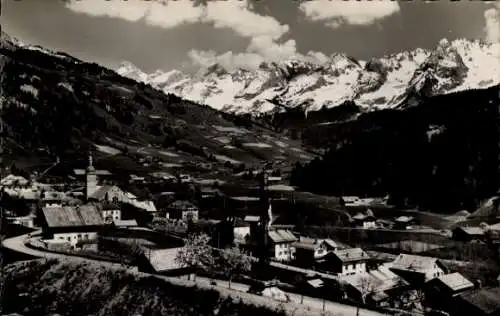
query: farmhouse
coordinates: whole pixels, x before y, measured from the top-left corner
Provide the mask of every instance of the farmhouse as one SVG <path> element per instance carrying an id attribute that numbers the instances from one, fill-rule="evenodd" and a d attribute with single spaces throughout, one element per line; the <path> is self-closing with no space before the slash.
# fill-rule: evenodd
<path id="1" fill-rule="evenodd" d="M 347 285 L 346 290 L 352 298 L 357 300 L 362 301 L 362 295 L 366 295 L 366 301 L 377 306 L 387 306 L 391 298 L 397 296 L 403 292 L 409 285 L 406 281 L 396 274 L 391 271 L 387 265 L 381 265 L 376 270 L 372 270 L 368 272 L 343 277 L 342 281 Z"/>
<path id="2" fill-rule="evenodd" d="M 496 316 L 500 315 L 500 288 L 497 287 L 493 288 L 486 288 L 470 291 L 459 295 L 452 306 L 452 315 L 463 315 L 486 316 Z"/>
<path id="3" fill-rule="evenodd" d="M 373 215 L 369 214 L 363 214 L 359 213 L 352 217 L 356 226 L 366 229 L 376 228 L 376 219 Z"/>
<path id="4" fill-rule="evenodd" d="M 75 247 L 80 242 L 97 241 L 98 233 L 102 228 L 104 223 L 99 210 L 95 205 L 83 205 L 80 206 L 46 207 L 42 209 L 42 234 L 44 239 L 49 239 L 68 242 L 71 247 Z"/>
<path id="5" fill-rule="evenodd" d="M 173 219 L 180 219 L 186 221 L 192 220 L 193 221 L 197 221 L 199 217 L 199 210 L 197 206 L 190 202 L 185 200 L 177 200 L 169 205 L 167 208 L 167 217 Z"/>
<path id="6" fill-rule="evenodd" d="M 369 259 L 368 255 L 363 249 L 359 248 L 348 248 L 350 249 L 345 249 L 333 251 L 329 256 L 330 261 L 332 265 L 333 271 L 342 276 L 355 275 L 355 274 L 366 273 L 366 264 Z"/>
<path id="7" fill-rule="evenodd" d="M 401 217 L 397 217 L 394 221 L 394 225 L 393 228 L 396 229 L 404 230 L 409 229 L 410 226 L 413 225 L 418 224 L 418 222 L 414 217 L 410 216 L 399 216 Z"/>
<path id="8" fill-rule="evenodd" d="M 402 277 L 407 281 L 414 284 L 422 284 L 429 280 L 446 274 L 447 269 L 437 258 L 405 254 L 400 254 L 392 263 L 391 270 Z"/>
<path id="9" fill-rule="evenodd" d="M 431 304 L 437 308 L 442 308 L 452 303 L 451 299 L 456 296 L 460 294 L 470 290 L 474 288 L 474 284 L 459 273 L 455 271 L 455 273 L 448 274 L 432 279 L 425 284 L 424 289 L 427 301 Z"/>
<path id="10" fill-rule="evenodd" d="M 300 237 L 298 242 L 297 242 L 292 245 L 296 248 L 295 258 L 297 262 L 306 267 L 323 258 L 331 251 L 338 249 L 339 247 L 335 241 L 328 239 L 321 240 L 308 238 Z"/>
<path id="11" fill-rule="evenodd" d="M 270 256 L 279 261 L 289 261 L 293 259 L 295 254 L 295 247 L 292 245 L 298 240 L 290 231 L 286 230 L 272 230 L 268 232 L 269 248 Z"/>

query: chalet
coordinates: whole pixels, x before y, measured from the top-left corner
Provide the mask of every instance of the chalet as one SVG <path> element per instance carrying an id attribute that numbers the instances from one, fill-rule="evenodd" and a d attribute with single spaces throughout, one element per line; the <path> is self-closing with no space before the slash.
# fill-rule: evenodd
<path id="1" fill-rule="evenodd" d="M 402 230 L 410 229 L 408 228 L 412 225 L 418 224 L 418 222 L 414 217 L 410 216 L 399 216 L 401 217 L 397 217 L 394 221 L 394 224 L 393 229 Z"/>
<path id="2" fill-rule="evenodd" d="M 44 239 L 50 239 L 54 240 L 67 241 L 71 247 L 75 247 L 78 242 L 87 241 L 97 241 L 98 233 L 103 227 L 104 223 L 99 210 L 95 205 L 83 205 L 79 206 L 46 207 L 42 209 L 42 235 Z"/>
<path id="3" fill-rule="evenodd" d="M 452 298 L 465 292 L 474 289 L 474 284 L 459 273 L 455 272 L 431 279 L 424 285 L 424 289 L 427 302 L 437 308 L 441 309 L 447 305 L 452 304 Z"/>
<path id="4" fill-rule="evenodd" d="M 29 180 L 21 176 L 17 176 L 10 174 L 0 180 L 0 186 L 8 188 L 28 188 L 29 186 Z"/>
<path id="5" fill-rule="evenodd" d="M 7 222 L 11 224 L 15 224 L 30 228 L 34 228 L 34 220 L 35 216 L 29 215 L 27 216 L 11 217 L 7 217 Z"/>
<path id="6" fill-rule="evenodd" d="M 486 236 L 485 231 L 480 227 L 457 227 L 453 230 L 452 235 L 453 239 L 458 241 L 469 242 L 475 240 L 484 240 Z"/>
<path id="7" fill-rule="evenodd" d="M 294 243 L 293 245 L 295 248 L 295 257 L 296 261 L 300 263 L 304 266 L 307 266 L 314 263 L 314 262 L 323 258 L 330 252 L 339 249 L 339 245 L 334 241 L 330 239 L 326 239 L 322 240 L 314 239 L 311 240 L 307 238 L 300 237 L 298 242 Z"/>
<path id="8" fill-rule="evenodd" d="M 121 218 L 121 211 L 117 205 L 106 203 L 106 204 L 102 204 L 100 207 L 101 215 L 105 223 L 111 223 L 114 221 L 120 220 Z"/>
<path id="9" fill-rule="evenodd" d="M 342 276 L 354 275 L 361 273 L 366 273 L 366 264 L 369 259 L 368 255 L 363 249 L 359 248 L 347 248 L 349 249 L 344 249 L 333 251 L 329 256 L 330 261 L 332 266 L 332 271 Z"/>
<path id="10" fill-rule="evenodd" d="M 236 222 L 236 220 L 233 226 L 233 230 L 234 242 L 238 244 L 242 244 L 247 243 L 250 237 L 251 232 L 250 229 L 250 224 L 246 222 Z"/>
<path id="11" fill-rule="evenodd" d="M 485 288 L 472 290 L 458 296 L 451 307 L 453 307 L 451 311 L 452 315 L 463 315 L 486 316 L 500 316 L 500 288 L 496 287 L 494 288 Z"/>
<path id="12" fill-rule="evenodd" d="M 290 231 L 286 230 L 272 230 L 268 231 L 269 251 L 271 257 L 279 261 L 289 261 L 293 259 L 295 254 L 295 249 L 292 245 L 298 240 Z"/>
<path id="13" fill-rule="evenodd" d="M 366 302 L 378 306 L 387 306 L 391 297 L 397 296 L 407 289 L 409 285 L 406 281 L 396 274 L 391 271 L 387 265 L 381 265 L 376 269 L 368 272 L 345 276 L 341 279 L 346 287 L 346 291 L 350 297 L 361 302 L 363 294 L 366 298 Z"/>
<path id="14" fill-rule="evenodd" d="M 192 220 L 193 221 L 197 221 L 199 217 L 199 210 L 197 206 L 188 201 L 184 200 L 178 200 L 168 205 L 167 210 L 168 218 L 175 219 L 180 219 L 186 221 Z"/>
<path id="15" fill-rule="evenodd" d="M 376 219 L 373 215 L 367 214 L 363 214 L 359 213 L 352 217 L 356 226 L 366 229 L 369 229 L 376 228 Z"/>
<path id="16" fill-rule="evenodd" d="M 438 258 L 405 254 L 400 254 L 391 264 L 391 270 L 395 273 L 399 275 L 407 281 L 413 284 L 421 285 L 432 279 L 446 274 L 447 269 Z"/>
<path id="17" fill-rule="evenodd" d="M 357 204 L 360 200 L 361 199 L 357 196 L 342 196 L 341 198 L 341 202 L 346 206 L 353 206 L 357 205 Z"/>

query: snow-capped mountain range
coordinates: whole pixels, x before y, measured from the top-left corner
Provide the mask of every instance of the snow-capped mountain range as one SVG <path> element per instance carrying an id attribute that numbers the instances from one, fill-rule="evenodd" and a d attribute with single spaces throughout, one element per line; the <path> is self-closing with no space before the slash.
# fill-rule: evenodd
<path id="1" fill-rule="evenodd" d="M 327 62 L 317 63 L 298 59 L 285 61 L 279 63 L 271 62 L 262 63 L 256 71 L 241 69 L 229 71 L 219 64 L 215 64 L 194 75 L 189 75 L 176 70 L 166 72 L 159 70 L 151 74 L 146 74 L 129 62 L 123 62 L 116 71 L 121 75 L 149 84 L 156 88 L 189 100 L 208 105 L 216 109 L 230 112 L 259 114 L 277 110 L 279 105 L 290 108 L 300 107 L 305 111 L 313 111 L 338 106 L 347 101 L 352 101 L 365 110 L 373 110 L 398 107 L 412 95 L 421 95 L 430 96 L 470 89 L 486 88 L 500 83 L 500 44 L 490 44 L 462 39 L 451 41 L 442 39 L 434 50 L 416 49 L 365 61 L 358 61 L 344 54 L 332 54 Z"/>

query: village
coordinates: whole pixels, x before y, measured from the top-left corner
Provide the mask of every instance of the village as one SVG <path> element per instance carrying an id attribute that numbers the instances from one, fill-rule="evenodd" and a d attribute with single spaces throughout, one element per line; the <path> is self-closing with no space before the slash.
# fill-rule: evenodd
<path id="1" fill-rule="evenodd" d="M 85 166 L 74 170 L 64 183 L 39 183 L 40 175 L 31 178 L 11 173 L 1 179 L 3 215 L 10 226 L 30 229 L 21 246 L 45 252 L 66 254 L 119 263 L 145 272 L 170 276 L 204 276 L 216 283 L 221 280 L 233 281 L 234 288 L 286 302 L 292 297 L 310 297 L 326 302 L 337 302 L 385 313 L 407 312 L 411 314 L 458 315 L 500 315 L 500 295 L 498 261 L 500 223 L 496 223 L 500 199 L 493 198 L 484 203 L 475 216 L 463 211 L 446 218 L 466 224 L 439 228 L 428 226 L 425 218 L 418 213 L 391 213 L 381 206 L 387 203 L 386 199 L 350 196 L 338 198 L 336 224 L 296 225 L 283 214 L 283 200 L 289 201 L 290 190 L 280 173 L 264 169 L 254 173 L 253 181 L 258 184 L 248 195 L 226 194 L 221 184 L 213 181 L 196 181 L 195 176 L 185 173 L 174 176 L 167 173 L 151 176 L 128 175 L 128 182 L 121 182 L 109 171 L 95 168 L 91 153 Z M 205 244 L 212 250 L 236 249 L 237 256 L 248 258 L 252 268 L 239 267 L 221 272 L 204 265 L 184 260 L 190 247 L 200 247 L 201 236 L 206 237 Z M 472 256 L 486 251 L 493 253 L 488 263 L 494 266 L 480 271 Z M 148 183 L 170 190 L 155 191 L 127 189 L 146 187 Z M 458 248 L 460 254 L 446 255 L 443 249 Z"/>

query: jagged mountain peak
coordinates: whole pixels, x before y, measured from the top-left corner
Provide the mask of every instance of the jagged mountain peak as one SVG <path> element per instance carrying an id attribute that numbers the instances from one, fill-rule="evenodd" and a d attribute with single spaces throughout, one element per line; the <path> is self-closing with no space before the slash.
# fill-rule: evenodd
<path id="1" fill-rule="evenodd" d="M 157 82 L 152 84 L 162 88 L 166 92 L 171 92 L 188 99 L 218 108 L 222 106 L 230 111 L 256 114 L 273 110 L 277 101 L 283 106 L 311 110 L 334 107 L 350 101 L 367 110 L 398 107 L 411 94 L 435 95 L 477 88 L 485 88 L 499 83 L 500 63 L 500 44 L 490 44 L 464 39 L 449 40 L 443 39 L 437 43 L 434 49 L 418 48 L 368 59 L 368 61 L 359 61 L 343 53 L 332 53 L 326 62 L 315 62 L 305 59 L 292 59 L 280 61 L 265 61 L 254 71 L 239 69 L 229 71 L 219 64 L 213 65 L 200 74 L 190 79 L 183 75 L 178 75 L 178 82 L 166 84 Z M 147 81 L 151 79 L 118 71 L 123 74 L 133 78 L 142 78 Z M 275 100 L 271 104 L 268 100 Z"/>

